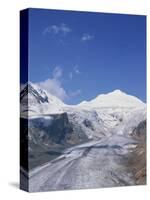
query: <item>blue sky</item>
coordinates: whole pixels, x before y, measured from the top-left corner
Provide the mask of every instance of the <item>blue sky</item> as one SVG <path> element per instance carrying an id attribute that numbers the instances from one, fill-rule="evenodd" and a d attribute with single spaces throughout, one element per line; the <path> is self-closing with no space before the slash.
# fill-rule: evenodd
<path id="1" fill-rule="evenodd" d="M 48 10 L 40 9 L 30 9 L 29 14 L 29 49 L 30 53 L 29 62 L 29 81 L 37 83 L 42 87 L 60 98 L 65 102 L 69 104 L 75 104 L 85 100 L 89 100 L 96 97 L 98 94 L 111 92 L 116 89 L 119 89 L 137 97 L 146 102 L 146 20 L 145 16 L 95 13 Z"/>

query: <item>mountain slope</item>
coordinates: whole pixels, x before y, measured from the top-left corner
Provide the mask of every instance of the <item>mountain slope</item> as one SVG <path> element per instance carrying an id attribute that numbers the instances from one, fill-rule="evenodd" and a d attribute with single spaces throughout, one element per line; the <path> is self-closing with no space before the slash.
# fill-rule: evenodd
<path id="1" fill-rule="evenodd" d="M 65 105 L 61 100 L 42 89 L 36 84 L 31 83 L 27 83 L 23 88 L 20 95 L 21 107 L 21 115 L 24 116 L 28 117 L 31 116 L 36 116 L 42 114 L 59 113 L 63 112 L 61 108 Z"/>
<path id="2" fill-rule="evenodd" d="M 126 107 L 130 108 L 137 107 L 142 107 L 146 105 L 142 102 L 142 101 L 135 97 L 127 94 L 119 90 L 115 90 L 112 92 L 107 94 L 103 94 L 99 95 L 94 99 L 90 101 L 84 101 L 79 104 L 79 106 L 94 107 L 104 108 L 113 107 L 111 108 L 118 107 Z"/>
<path id="3" fill-rule="evenodd" d="M 136 97 L 127 94 L 119 90 L 116 90 L 110 93 L 106 94 L 101 94 L 99 95 L 94 99 L 90 101 L 84 101 L 76 105 L 69 105 L 65 104 L 59 99 L 53 95 L 50 94 L 46 91 L 42 89 L 36 84 L 34 84 L 30 82 L 30 83 L 26 84 L 21 91 L 20 97 L 21 101 L 21 111 L 23 112 L 27 112 L 28 110 L 28 116 L 39 114 L 48 114 L 55 113 L 64 112 L 72 110 L 92 110 L 90 109 L 102 110 L 110 108 L 114 110 L 119 110 L 120 108 L 128 110 L 133 109 L 145 109 L 146 107 L 145 103 L 144 103 Z"/>
<path id="4" fill-rule="evenodd" d="M 146 120 L 146 105 L 142 101 L 135 97 L 127 94 L 118 90 L 112 92 L 107 94 L 103 94 L 98 96 L 94 99 L 88 102 L 83 102 L 80 104 L 74 106 L 66 105 L 60 100 L 56 97 L 50 94 L 44 90 L 40 88 L 35 84 L 30 83 L 25 86 L 21 92 L 21 117 L 38 118 L 46 120 L 46 115 L 53 114 L 59 114 L 66 113 L 70 124 L 73 129 L 73 132 L 78 135 L 86 135 L 90 139 L 94 139 L 102 137 L 106 135 L 119 134 L 124 134 L 129 135 L 133 128 L 137 126 L 140 122 Z"/>

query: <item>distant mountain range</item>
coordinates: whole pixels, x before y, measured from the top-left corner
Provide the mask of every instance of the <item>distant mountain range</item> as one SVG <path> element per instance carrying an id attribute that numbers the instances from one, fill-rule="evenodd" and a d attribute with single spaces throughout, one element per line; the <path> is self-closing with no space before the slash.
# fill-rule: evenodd
<path id="1" fill-rule="evenodd" d="M 140 100 L 136 97 L 127 94 L 119 90 L 114 90 L 113 92 L 106 94 L 102 94 L 98 95 L 95 99 L 93 99 L 90 101 L 84 101 L 76 105 L 68 105 L 64 103 L 54 95 L 50 94 L 46 91 L 41 88 L 36 84 L 34 84 L 30 82 L 30 83 L 23 85 L 25 86 L 21 88 L 21 106 L 22 104 L 21 110 L 21 114 L 22 114 L 28 111 L 28 115 L 44 114 L 57 113 L 66 111 L 67 108 L 74 109 L 85 109 L 90 110 L 93 108 L 103 109 L 104 108 L 132 108 L 130 109 L 137 108 L 141 108 L 146 106 L 145 103 Z"/>

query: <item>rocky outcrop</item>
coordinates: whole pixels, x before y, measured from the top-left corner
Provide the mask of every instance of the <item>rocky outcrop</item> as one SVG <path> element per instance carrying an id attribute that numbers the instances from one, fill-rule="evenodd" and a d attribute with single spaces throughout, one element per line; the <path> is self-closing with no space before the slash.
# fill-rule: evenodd
<path id="1" fill-rule="evenodd" d="M 136 185 L 139 185 L 146 184 L 146 122 L 145 120 L 141 122 L 140 122 L 138 126 L 135 128 L 134 129 L 132 133 L 132 137 L 138 141 L 138 143 L 136 147 L 133 151 L 131 155 L 130 153 L 129 160 L 129 165 L 133 170 L 134 175 L 135 179 Z"/>
<path id="2" fill-rule="evenodd" d="M 40 116 L 29 120 L 21 118 L 21 132 L 27 138 L 21 137 L 23 139 L 21 144 L 23 151 L 25 151 L 27 155 L 26 159 L 27 161 L 27 157 L 29 154 L 29 169 L 35 167 L 53 159 L 60 155 L 63 151 L 65 149 L 72 146 L 88 141 L 87 135 L 82 132 L 82 133 L 74 128 L 73 124 L 69 121 L 67 113 L 63 113 L 59 114 L 43 115 L 40 118 Z M 26 166 L 25 165 L 25 161 L 23 165 L 26 169 L 28 167 Z"/>

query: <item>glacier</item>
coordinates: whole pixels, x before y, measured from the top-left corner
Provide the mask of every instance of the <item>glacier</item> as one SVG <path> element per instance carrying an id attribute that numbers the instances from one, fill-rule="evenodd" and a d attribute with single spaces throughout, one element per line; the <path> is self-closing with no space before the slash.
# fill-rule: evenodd
<path id="1" fill-rule="evenodd" d="M 107 94 L 101 94 L 91 101 L 84 101 L 77 105 L 68 105 L 64 103 L 59 99 L 41 88 L 37 85 L 32 83 L 28 83 L 21 89 L 21 119 L 30 121 L 28 123 L 29 156 L 36 154 L 36 158 L 32 161 L 38 163 L 29 169 L 29 173 L 23 173 L 23 179 L 29 178 L 29 192 L 71 189 L 82 189 L 131 185 L 146 184 L 146 104 L 136 97 L 127 94 L 119 90 L 116 90 Z M 37 160 L 43 156 L 45 160 Z M 46 152 L 50 152 L 47 156 Z M 50 155 L 52 152 L 53 156 Z"/>

